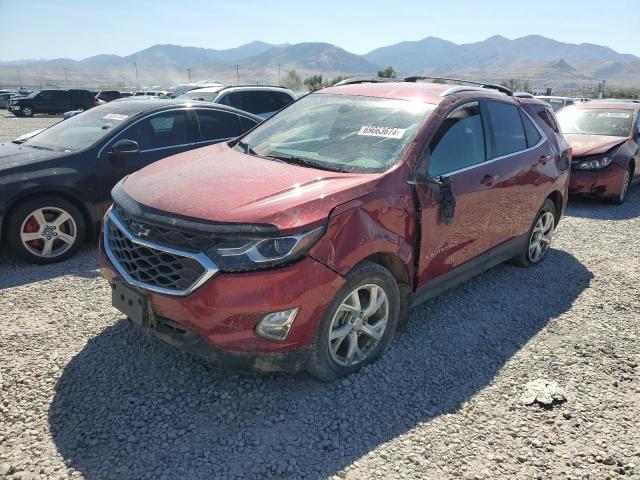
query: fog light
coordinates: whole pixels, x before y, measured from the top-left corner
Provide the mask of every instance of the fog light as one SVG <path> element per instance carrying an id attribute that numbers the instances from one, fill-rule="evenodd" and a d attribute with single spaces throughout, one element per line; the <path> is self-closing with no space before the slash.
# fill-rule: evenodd
<path id="1" fill-rule="evenodd" d="M 295 318 L 299 310 L 299 308 L 292 309 L 268 314 L 260 321 L 255 330 L 257 334 L 265 338 L 281 341 L 285 340 L 289 332 Z"/>

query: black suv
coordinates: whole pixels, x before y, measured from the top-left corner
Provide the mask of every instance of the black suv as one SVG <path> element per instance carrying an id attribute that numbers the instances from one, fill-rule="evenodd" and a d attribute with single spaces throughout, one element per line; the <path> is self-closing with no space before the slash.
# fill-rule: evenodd
<path id="1" fill-rule="evenodd" d="M 75 89 L 67 90 L 45 90 L 35 91 L 26 96 L 12 98 L 8 101 L 7 110 L 17 116 L 23 116 L 30 117 L 37 113 L 52 114 L 57 114 L 66 112 L 72 110 L 86 110 L 94 106 L 94 98 L 95 94 L 87 90 Z"/>

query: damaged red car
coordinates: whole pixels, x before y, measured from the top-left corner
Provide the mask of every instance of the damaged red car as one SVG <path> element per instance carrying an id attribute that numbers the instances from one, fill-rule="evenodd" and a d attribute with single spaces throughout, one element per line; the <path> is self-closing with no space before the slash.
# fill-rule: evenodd
<path id="1" fill-rule="evenodd" d="M 307 371 L 327 382 L 346 375 L 382 356 L 409 308 L 497 264 L 509 260 L 523 267 L 542 262 L 567 201 L 570 151 L 563 137 L 550 127 L 553 116 L 538 99 L 515 97 L 507 88 L 434 84 L 414 78 L 394 82 L 354 79 L 303 97 L 237 140 L 173 156 L 126 177 L 112 191 L 114 203 L 104 220 L 100 256 L 102 274 L 112 285 L 112 303 L 132 320 L 167 342 L 213 361 L 265 371 Z"/>
<path id="2" fill-rule="evenodd" d="M 621 205 L 626 199 L 630 186 L 640 180 L 640 172 L 637 168 L 637 162 L 640 157 L 640 121 L 639 116 L 640 104 L 634 102 L 592 101 L 565 108 L 556 114 L 562 131 L 573 150 L 572 172 L 570 182 L 570 193 L 591 195 Z"/>

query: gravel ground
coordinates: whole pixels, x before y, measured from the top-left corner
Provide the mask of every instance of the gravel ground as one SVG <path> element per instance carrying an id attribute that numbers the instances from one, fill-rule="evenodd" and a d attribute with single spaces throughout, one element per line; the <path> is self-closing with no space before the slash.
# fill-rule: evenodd
<path id="1" fill-rule="evenodd" d="M 535 269 L 500 266 L 413 310 L 408 328 L 400 333 L 382 360 L 335 384 L 322 384 L 305 375 L 240 375 L 219 369 L 169 347 L 135 329 L 110 304 L 110 289 L 97 273 L 95 245 L 88 245 L 77 257 L 63 264 L 35 268 L 0 256 L 0 478 L 221 478 L 292 478 L 401 479 L 424 478 L 595 479 L 640 478 L 640 317 L 638 302 L 640 291 L 640 187 L 635 187 L 625 205 L 618 207 L 575 198 L 561 224 L 547 259 Z M 567 401 L 551 408 L 521 404 L 526 382 L 540 378 L 556 381 L 566 391 Z"/>
<path id="2" fill-rule="evenodd" d="M 17 117 L 9 112 L 5 109 L 0 109 L 0 143 L 10 141 L 19 136 L 39 129 L 46 128 L 56 123 L 62 119 L 62 116 L 44 115 L 37 115 L 28 118 L 24 117 Z"/>

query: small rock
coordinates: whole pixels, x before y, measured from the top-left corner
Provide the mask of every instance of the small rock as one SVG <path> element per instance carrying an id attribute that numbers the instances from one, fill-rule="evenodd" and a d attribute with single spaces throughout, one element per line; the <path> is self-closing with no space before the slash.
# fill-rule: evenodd
<path id="1" fill-rule="evenodd" d="M 544 379 L 536 379 L 536 380 L 529 382 L 525 385 L 525 391 L 521 397 L 522 404 L 530 405 L 536 402 L 546 406 L 556 403 L 561 403 L 566 401 L 566 395 L 563 389 L 559 387 L 557 382 Z"/>

